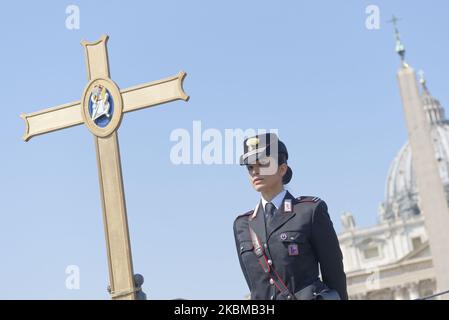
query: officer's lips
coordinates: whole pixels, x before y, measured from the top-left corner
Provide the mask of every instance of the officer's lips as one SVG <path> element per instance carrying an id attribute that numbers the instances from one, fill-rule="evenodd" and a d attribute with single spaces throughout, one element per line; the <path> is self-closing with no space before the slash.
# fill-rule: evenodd
<path id="1" fill-rule="evenodd" d="M 255 177 L 251 180 L 253 180 L 253 184 L 257 184 L 258 182 L 262 182 L 264 179 L 260 177 Z"/>

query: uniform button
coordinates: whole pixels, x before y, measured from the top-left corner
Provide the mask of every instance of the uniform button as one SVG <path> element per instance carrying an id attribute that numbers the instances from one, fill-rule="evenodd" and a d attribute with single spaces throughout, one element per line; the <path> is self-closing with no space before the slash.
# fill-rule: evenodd
<path id="1" fill-rule="evenodd" d="M 269 281 L 272 286 L 274 284 L 274 280 L 271 278 Z"/>
<path id="2" fill-rule="evenodd" d="M 267 244 L 265 242 L 263 245 L 266 250 L 267 248 Z"/>
<path id="3" fill-rule="evenodd" d="M 270 266 L 272 265 L 272 260 L 270 259 L 267 261 Z"/>
<path id="4" fill-rule="evenodd" d="M 290 294 L 289 296 L 288 294 L 287 299 L 290 300 L 291 298 Z"/>

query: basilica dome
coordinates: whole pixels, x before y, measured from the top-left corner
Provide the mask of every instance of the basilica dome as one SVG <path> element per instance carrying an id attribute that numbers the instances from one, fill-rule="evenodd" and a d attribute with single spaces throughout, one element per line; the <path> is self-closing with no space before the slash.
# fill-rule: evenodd
<path id="1" fill-rule="evenodd" d="M 401 216 L 420 215 L 418 204 L 417 187 L 415 177 L 413 172 L 412 157 L 410 145 L 407 141 L 397 154 L 390 167 L 386 182 L 385 202 L 381 206 L 379 214 L 382 221 L 393 219 Z M 426 112 L 427 118 L 431 126 L 431 133 L 435 151 L 435 156 L 438 162 L 440 174 L 447 193 L 449 190 L 449 122 L 445 117 L 444 110 L 441 106 L 439 101 L 431 96 L 424 80 L 420 80 L 423 87 L 422 93 L 423 105 Z"/>

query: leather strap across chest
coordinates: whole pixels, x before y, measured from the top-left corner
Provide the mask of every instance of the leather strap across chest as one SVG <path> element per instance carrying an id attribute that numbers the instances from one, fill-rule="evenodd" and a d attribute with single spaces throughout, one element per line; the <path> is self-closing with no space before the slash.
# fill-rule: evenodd
<path id="1" fill-rule="evenodd" d="M 266 274 L 270 275 L 270 283 L 274 285 L 279 290 L 280 294 L 284 296 L 288 299 L 295 299 L 295 295 L 291 293 L 287 286 L 276 271 L 274 267 L 272 262 L 270 263 L 266 256 L 264 248 L 261 244 L 259 239 L 257 235 L 251 226 L 249 226 L 249 230 L 251 238 L 252 243 L 254 248 L 254 252 L 257 258 L 259 263 L 263 270 Z"/>

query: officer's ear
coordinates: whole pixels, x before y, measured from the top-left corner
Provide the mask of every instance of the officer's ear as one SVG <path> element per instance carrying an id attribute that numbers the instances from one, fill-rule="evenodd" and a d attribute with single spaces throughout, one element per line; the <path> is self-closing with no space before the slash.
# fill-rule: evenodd
<path id="1" fill-rule="evenodd" d="M 281 176 L 282 177 L 286 174 L 288 169 L 288 165 L 286 163 L 282 163 L 278 168 L 278 172 Z"/>

